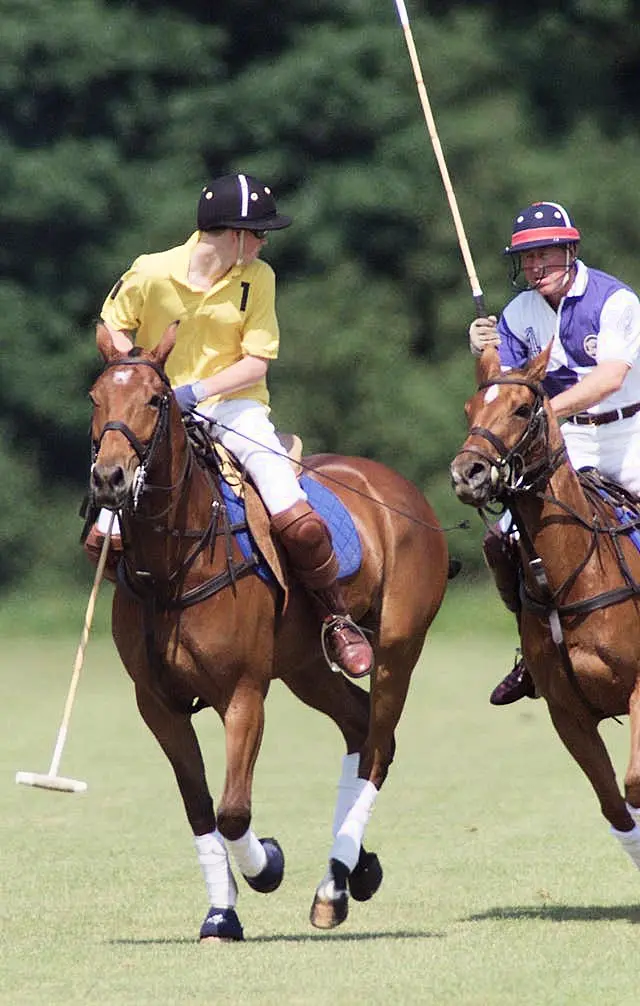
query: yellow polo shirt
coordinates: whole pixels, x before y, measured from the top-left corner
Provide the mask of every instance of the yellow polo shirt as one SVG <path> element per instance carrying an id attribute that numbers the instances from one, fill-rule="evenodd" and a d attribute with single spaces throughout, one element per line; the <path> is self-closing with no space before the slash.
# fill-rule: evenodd
<path id="1" fill-rule="evenodd" d="M 136 344 L 150 350 L 157 345 L 167 327 L 174 321 L 180 320 L 175 346 L 166 363 L 166 372 L 174 387 L 210 377 L 248 355 L 275 360 L 279 347 L 279 330 L 275 310 L 275 274 L 267 263 L 257 260 L 245 266 L 235 266 L 207 291 L 192 286 L 188 280 L 189 259 L 199 237 L 196 231 L 186 243 L 163 252 L 139 256 L 117 283 L 105 301 L 101 313 L 103 320 L 113 328 L 134 334 Z M 252 398 L 268 406 L 269 396 L 265 378 L 251 386 L 225 395 L 224 399 L 241 397 Z M 206 400 L 207 405 L 220 401 L 220 395 Z"/>

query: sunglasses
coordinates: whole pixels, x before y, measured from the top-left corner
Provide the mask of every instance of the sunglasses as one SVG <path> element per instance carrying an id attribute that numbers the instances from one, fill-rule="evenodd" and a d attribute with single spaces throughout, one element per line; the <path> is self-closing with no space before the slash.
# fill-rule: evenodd
<path id="1" fill-rule="evenodd" d="M 255 238 L 259 240 L 263 240 L 267 236 L 268 232 L 267 230 L 250 230 L 250 232 Z"/>

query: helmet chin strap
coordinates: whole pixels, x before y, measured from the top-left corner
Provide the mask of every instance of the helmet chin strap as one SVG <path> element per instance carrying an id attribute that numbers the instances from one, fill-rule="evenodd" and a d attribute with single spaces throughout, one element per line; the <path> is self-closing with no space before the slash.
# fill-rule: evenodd
<path id="1" fill-rule="evenodd" d="M 236 261 L 236 266 L 239 266 L 243 264 L 244 258 L 245 230 L 241 230 L 237 233 L 239 234 L 238 243 L 238 249 Z"/>

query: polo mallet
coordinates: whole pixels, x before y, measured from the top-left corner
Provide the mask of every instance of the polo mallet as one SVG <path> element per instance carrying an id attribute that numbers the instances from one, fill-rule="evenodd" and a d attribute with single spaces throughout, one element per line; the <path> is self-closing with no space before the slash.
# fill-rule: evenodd
<path id="1" fill-rule="evenodd" d="M 460 248 L 466 269 L 476 309 L 476 317 L 486 317 L 483 292 L 480 286 L 473 262 L 453 188 L 439 138 L 423 78 L 422 73 L 404 0 L 395 0 L 398 13 L 403 30 L 418 91 L 427 126 L 451 211 Z"/>
<path id="2" fill-rule="evenodd" d="M 57 775 L 66 739 L 69 722 L 84 658 L 84 654 L 93 618 L 98 591 L 103 576 L 115 515 L 113 511 L 102 547 L 86 611 L 83 630 L 77 652 L 62 719 L 49 769 L 46 774 L 20 771 L 16 773 L 15 783 L 51 790 L 74 793 L 87 791 L 87 782 Z"/>

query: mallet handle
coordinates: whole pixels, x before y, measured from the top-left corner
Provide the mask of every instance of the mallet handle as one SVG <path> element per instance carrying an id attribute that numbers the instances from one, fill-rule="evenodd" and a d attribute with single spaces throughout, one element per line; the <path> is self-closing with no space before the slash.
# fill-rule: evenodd
<path id="1" fill-rule="evenodd" d="M 404 0 L 395 0 L 398 13 L 403 30 L 425 119 L 453 218 L 460 248 L 465 265 L 478 318 L 486 316 L 483 292 L 479 283 L 450 177 L 439 138 L 423 78 L 422 72 Z"/>
<path id="2" fill-rule="evenodd" d="M 112 512 L 110 523 L 103 543 L 85 615 L 84 624 L 78 648 L 61 724 L 59 729 L 48 776 L 57 776 L 62 753 L 66 740 L 68 726 L 84 658 L 85 651 L 94 614 L 96 601 L 100 584 L 103 576 L 116 512 Z"/>

